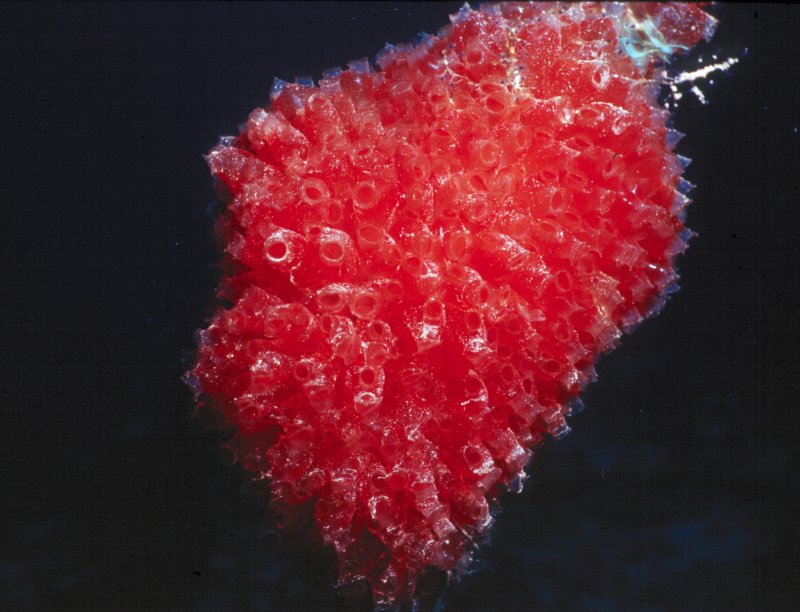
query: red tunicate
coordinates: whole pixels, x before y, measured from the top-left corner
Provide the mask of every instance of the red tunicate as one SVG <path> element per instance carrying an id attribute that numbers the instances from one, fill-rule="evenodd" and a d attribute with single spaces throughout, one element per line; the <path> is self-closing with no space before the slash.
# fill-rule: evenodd
<path id="1" fill-rule="evenodd" d="M 682 161 L 671 151 L 676 141 L 652 85 L 669 49 L 681 52 L 712 33 L 715 21 L 694 4 L 522 4 L 510 3 L 459 12 L 448 26 L 419 45 L 387 48 L 374 69 L 363 61 L 327 74 L 318 87 L 305 81 L 276 88 L 271 106 L 253 111 L 238 138 L 226 138 L 206 157 L 227 209 L 217 224 L 227 258 L 219 294 L 224 301 L 200 336 L 196 365 L 187 376 L 206 410 L 210 405 L 235 431 L 227 444 L 244 468 L 271 485 L 271 506 L 285 530 L 306 524 L 337 552 L 340 584 L 366 579 L 378 607 L 409 602 L 426 567 L 462 573 L 493 520 L 491 509 L 503 489 L 517 489 L 532 450 L 547 436 L 563 436 L 572 400 L 593 378 L 597 356 L 614 348 L 620 335 L 660 308 L 675 282 L 674 259 L 687 245 L 682 210 L 688 202 L 679 190 Z"/>

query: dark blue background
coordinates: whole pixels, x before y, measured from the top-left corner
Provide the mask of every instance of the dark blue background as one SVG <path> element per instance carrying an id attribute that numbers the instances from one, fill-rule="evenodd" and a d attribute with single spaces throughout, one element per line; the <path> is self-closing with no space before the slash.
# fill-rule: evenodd
<path id="1" fill-rule="evenodd" d="M 2 361 L 0 365 L 0 609 L 269 610 L 336 609 L 325 557 L 292 552 L 261 522 L 262 502 L 242 492 L 242 474 L 222 461 L 214 435 L 204 432 L 191 416 L 190 394 L 180 381 L 195 330 L 202 325 L 211 304 L 216 256 L 206 209 L 214 194 L 201 155 L 257 106 L 266 104 L 272 77 L 319 76 L 323 69 L 377 52 L 385 41 L 405 42 L 421 30 L 436 31 L 459 4 L 137 4 L 1 4 L 0 9 L 2 304 Z M 697 184 L 688 224 L 700 234 L 681 263 L 683 289 L 657 319 L 648 322 L 599 365 L 600 380 L 586 394 L 587 411 L 572 419 L 573 434 L 539 451 L 524 494 L 507 497 L 490 546 L 484 547 L 479 571 L 450 588 L 446 609 L 722 610 L 795 608 L 798 588 L 798 376 L 800 185 L 800 12 L 788 6 L 720 6 L 712 10 L 722 21 L 717 35 L 702 55 L 748 55 L 714 86 L 705 86 L 709 107 L 685 97 L 674 124 L 688 135 L 678 150 L 695 160 L 685 176 Z"/>

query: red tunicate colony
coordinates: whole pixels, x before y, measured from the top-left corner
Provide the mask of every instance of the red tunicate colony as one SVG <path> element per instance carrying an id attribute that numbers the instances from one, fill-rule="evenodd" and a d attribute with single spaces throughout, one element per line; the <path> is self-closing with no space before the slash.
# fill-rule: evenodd
<path id="1" fill-rule="evenodd" d="M 684 248 L 682 159 L 671 152 L 679 135 L 666 127 L 669 115 L 656 104 L 659 71 L 668 52 L 685 50 L 712 33 L 714 21 L 696 5 L 506 4 L 461 11 L 443 31 L 412 46 L 387 47 L 372 66 L 365 60 L 326 74 L 319 84 L 300 82 L 276 88 L 270 108 L 253 111 L 238 137 L 225 139 L 206 157 L 226 207 L 217 226 L 226 253 L 219 308 L 199 336 L 198 364 L 188 376 L 202 408 L 220 414 L 235 432 L 227 443 L 243 467 L 270 484 L 272 509 L 286 527 L 305 526 L 336 550 L 340 584 L 366 579 L 378 607 L 409 600 L 425 567 L 459 572 L 492 522 L 490 508 L 503 489 L 518 489 L 533 448 L 546 437 L 564 434 L 570 403 L 595 376 L 593 364 L 625 332 L 659 309 L 676 280 L 673 260 Z"/>

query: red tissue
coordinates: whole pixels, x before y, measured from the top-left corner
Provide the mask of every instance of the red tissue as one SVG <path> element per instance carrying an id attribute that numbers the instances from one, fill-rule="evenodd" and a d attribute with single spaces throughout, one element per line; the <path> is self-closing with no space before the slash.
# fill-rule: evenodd
<path id="1" fill-rule="evenodd" d="M 219 415 L 234 433 L 227 443 L 242 466 L 271 487 L 271 507 L 286 529 L 306 529 L 336 550 L 340 584 L 366 579 L 379 608 L 410 600 L 422 572 L 429 566 L 456 573 L 467 568 L 475 545 L 488 530 L 499 493 L 520 488 L 532 450 L 547 437 L 565 434 L 570 403 L 594 377 L 597 357 L 615 347 L 621 335 L 658 310 L 676 284 L 675 257 L 685 249 L 683 159 L 672 152 L 680 135 L 667 127 L 669 114 L 658 105 L 659 75 L 668 54 L 684 51 L 713 32 L 715 21 L 694 4 L 507 4 L 462 10 L 438 35 L 382 51 L 374 67 L 364 60 L 325 74 L 319 85 L 304 81 L 275 87 L 271 106 L 253 111 L 238 137 L 226 138 L 206 156 L 224 207 L 217 228 L 225 253 L 219 307 L 199 336 L 197 364 L 186 377 L 197 393 L 199 408 Z"/>

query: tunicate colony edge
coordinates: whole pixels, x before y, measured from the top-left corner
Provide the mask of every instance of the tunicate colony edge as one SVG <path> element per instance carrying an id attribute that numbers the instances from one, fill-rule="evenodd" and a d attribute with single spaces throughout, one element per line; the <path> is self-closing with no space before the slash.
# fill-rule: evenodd
<path id="1" fill-rule="evenodd" d="M 206 156 L 223 206 L 216 228 L 224 253 L 218 307 L 199 336 L 196 367 L 185 377 L 196 393 L 199 411 L 222 422 L 236 460 L 271 492 L 269 506 L 284 531 L 305 533 L 336 551 L 340 584 L 368 581 L 376 607 L 389 608 L 410 600 L 426 567 L 462 574 L 493 521 L 493 509 L 502 490 L 519 490 L 533 449 L 547 438 L 565 434 L 570 406 L 595 375 L 595 360 L 616 346 L 622 334 L 659 310 L 676 284 L 675 257 L 685 249 L 688 233 L 683 222 L 689 184 L 680 179 L 686 160 L 672 152 L 680 135 L 668 127 L 669 113 L 656 102 L 666 58 L 711 37 L 716 22 L 696 4 L 507 4 L 462 9 L 441 32 L 411 45 L 388 46 L 376 59 L 325 73 L 319 82 L 278 83 L 269 107 L 254 109 L 238 137 L 225 138 Z"/>

